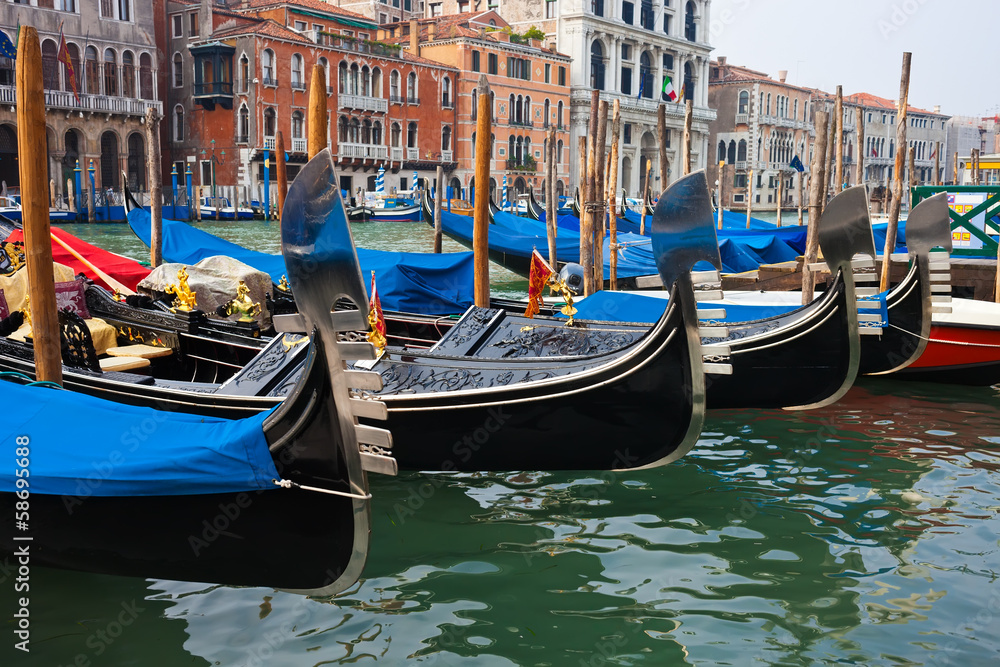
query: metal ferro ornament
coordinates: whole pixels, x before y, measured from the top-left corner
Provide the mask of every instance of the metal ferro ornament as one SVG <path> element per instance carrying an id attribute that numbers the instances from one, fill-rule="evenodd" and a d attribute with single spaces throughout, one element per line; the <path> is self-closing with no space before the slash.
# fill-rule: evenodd
<path id="1" fill-rule="evenodd" d="M 191 290 L 188 284 L 188 274 L 186 271 L 186 267 L 182 267 L 177 273 L 178 285 L 169 284 L 165 290 L 167 294 L 172 294 L 176 297 L 173 304 L 173 308 L 180 311 L 189 312 L 197 308 L 196 297 L 196 293 Z"/>

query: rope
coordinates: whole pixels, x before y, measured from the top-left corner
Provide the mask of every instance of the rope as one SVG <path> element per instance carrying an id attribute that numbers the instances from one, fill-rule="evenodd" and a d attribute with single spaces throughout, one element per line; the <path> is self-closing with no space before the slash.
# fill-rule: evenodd
<path id="1" fill-rule="evenodd" d="M 23 373 L 12 371 L 6 371 L 4 372 L 0 372 L 0 378 L 13 378 L 24 381 L 27 383 L 31 383 L 32 381 L 31 377 Z"/>
<path id="2" fill-rule="evenodd" d="M 49 381 L 36 381 L 32 382 L 29 382 L 27 386 L 38 386 L 61 390 L 65 388 L 56 383 Z"/>
<path id="3" fill-rule="evenodd" d="M 278 480 L 272 479 L 273 484 L 285 489 L 298 489 L 322 493 L 360 500 L 368 500 L 372 498 L 370 493 L 363 495 L 356 494 L 302 485 L 296 483 L 288 480 Z"/>
<path id="4" fill-rule="evenodd" d="M 963 341 L 954 341 L 938 339 L 934 339 L 929 337 L 925 337 L 890 323 L 889 326 L 908 334 L 928 342 L 961 346 L 992 348 L 1000 349 L 1000 345 L 984 343 L 974 343 Z"/>

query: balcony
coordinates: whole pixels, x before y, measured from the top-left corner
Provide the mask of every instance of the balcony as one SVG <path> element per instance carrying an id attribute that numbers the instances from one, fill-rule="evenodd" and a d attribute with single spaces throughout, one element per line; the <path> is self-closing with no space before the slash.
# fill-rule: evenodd
<path id="1" fill-rule="evenodd" d="M 735 117 L 735 124 L 749 124 L 749 114 L 745 113 L 738 113 Z"/>
<path id="2" fill-rule="evenodd" d="M 250 80 L 241 78 L 237 82 L 237 88 L 238 93 L 243 94 L 248 94 L 250 86 Z"/>
<path id="3" fill-rule="evenodd" d="M 275 150 L 276 144 L 275 137 L 264 137 L 264 144 L 263 146 L 265 150 Z"/>
<path id="4" fill-rule="evenodd" d="M 44 90 L 45 105 L 46 109 L 56 109 L 135 116 L 145 116 L 146 110 L 152 108 L 162 115 L 162 101 L 117 97 L 108 97 L 101 95 L 79 94 L 79 103 L 71 92 L 52 90 Z M 10 105 L 16 105 L 16 94 L 14 85 L 1 85 L 0 90 L 0 103 Z"/>
<path id="5" fill-rule="evenodd" d="M 454 101 L 448 97 L 444 97 L 442 100 L 442 108 L 450 109 L 454 108 Z"/>
<path id="6" fill-rule="evenodd" d="M 291 83 L 291 87 L 293 90 L 306 91 L 306 85 L 304 81 L 298 80 L 293 79 Z"/>
<path id="7" fill-rule="evenodd" d="M 235 144 L 250 144 L 250 139 L 248 135 L 237 135 L 235 139 Z"/>
<path id="8" fill-rule="evenodd" d="M 406 103 L 409 105 L 419 105 L 421 100 L 417 97 L 415 97 L 407 96 Z"/>
<path id="9" fill-rule="evenodd" d="M 194 103 L 201 106 L 207 110 L 214 110 L 216 103 L 226 109 L 232 109 L 233 103 L 233 99 L 232 82 L 226 81 L 214 81 L 216 82 L 202 83 L 194 83 L 193 99 Z"/>
<path id="10" fill-rule="evenodd" d="M 521 127 L 533 127 L 533 124 L 531 120 L 522 120 L 508 119 L 508 126 Z"/>
<path id="11" fill-rule="evenodd" d="M 535 172 L 537 169 L 537 165 L 535 161 L 532 157 L 528 156 L 521 162 L 511 159 L 506 160 L 506 169 L 510 171 L 527 172 Z"/>
<path id="12" fill-rule="evenodd" d="M 338 156 L 342 159 L 372 159 L 383 160 L 388 157 L 388 148 L 383 145 L 377 145 L 343 142 L 338 143 Z"/>
<path id="13" fill-rule="evenodd" d="M 441 150 L 441 162 L 448 163 L 453 162 L 453 151 L 449 150 Z"/>
<path id="14" fill-rule="evenodd" d="M 296 153 L 307 153 L 307 143 L 306 139 L 302 138 L 293 138 L 291 144 L 291 152 Z"/>
<path id="15" fill-rule="evenodd" d="M 419 148 L 412 148 L 408 147 L 406 150 L 406 159 L 409 161 L 414 161 L 419 160 L 420 156 Z"/>
<path id="16" fill-rule="evenodd" d="M 735 169 L 738 171 L 746 171 L 747 169 L 747 161 L 743 160 L 744 161 L 739 161 L 735 162 Z"/>
<path id="17" fill-rule="evenodd" d="M 404 153 L 403 148 L 399 147 L 393 147 L 391 150 L 391 160 L 397 162 L 402 162 Z"/>
<path id="18" fill-rule="evenodd" d="M 403 104 L 406 102 L 406 98 L 397 94 L 391 94 L 389 99 L 390 103 L 397 104 Z"/>
<path id="19" fill-rule="evenodd" d="M 261 80 L 262 84 L 267 87 L 278 87 L 278 80 L 275 78 L 264 76 Z"/>
<path id="20" fill-rule="evenodd" d="M 341 94 L 338 99 L 341 108 L 347 108 L 371 111 L 381 113 L 387 112 L 388 106 L 387 100 L 368 96 L 349 94 Z"/>

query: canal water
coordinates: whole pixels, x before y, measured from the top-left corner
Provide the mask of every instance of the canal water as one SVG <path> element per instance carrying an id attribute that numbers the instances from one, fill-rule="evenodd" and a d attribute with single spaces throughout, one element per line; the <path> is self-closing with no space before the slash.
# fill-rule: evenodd
<path id="1" fill-rule="evenodd" d="M 409 660 L 435 665 L 635 665 L 728 664 L 991 665 L 1000 662 L 1000 397 L 995 389 L 864 379 L 833 407 L 809 412 L 734 410 L 709 413 L 697 447 L 679 462 L 656 470 L 615 473 L 511 473 L 371 476 L 373 518 L 371 551 L 361 582 L 335 599 L 312 599 L 265 589 L 101 576 L 34 568 L 31 581 L 32 639 L 30 660 L 10 652 L 11 632 L 0 648 L 0 665 L 265 665 L 402 664 Z M 358 243 L 415 250 L 429 247 L 424 226 L 356 225 Z M 243 243 L 276 250 L 276 229 L 263 223 L 222 223 L 215 230 Z M 122 227 L 72 227 L 73 232 L 103 246 L 138 256 L 144 254 Z M 0 596 L 10 599 L 11 576 L 4 573 Z M 656 433 L 626 434 L 620 446 L 635 438 L 656 438 Z M 517 280 L 503 287 L 516 293 Z"/>

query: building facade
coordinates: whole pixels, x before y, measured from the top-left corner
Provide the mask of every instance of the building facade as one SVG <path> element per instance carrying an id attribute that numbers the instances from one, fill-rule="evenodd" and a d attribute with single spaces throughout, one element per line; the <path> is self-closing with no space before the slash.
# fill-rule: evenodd
<path id="1" fill-rule="evenodd" d="M 425 10 L 425 0 L 327 0 L 330 4 L 340 8 L 366 17 L 372 21 L 381 24 L 409 21 L 414 18 L 420 18 L 424 16 Z M 436 5 L 440 6 L 440 2 Z"/>
<path id="2" fill-rule="evenodd" d="M 360 190 L 374 190 L 378 168 L 386 168 L 385 189 L 410 189 L 413 174 L 433 180 L 438 164 L 450 172 L 455 168 L 451 140 L 454 130 L 454 109 L 441 106 L 442 90 L 450 88 L 458 73 L 453 68 L 405 53 L 398 46 L 377 41 L 377 26 L 365 17 L 341 10 L 320 0 L 245 0 L 228 8 L 203 0 L 200 4 L 183 0 L 171 0 L 167 6 L 168 115 L 170 159 L 179 173 L 190 167 L 195 185 L 233 188 L 239 200 L 262 199 L 266 161 L 270 159 L 269 186 L 277 182 L 273 159 L 279 131 L 284 141 L 289 181 L 306 161 L 308 86 L 316 63 L 325 67 L 328 116 L 327 141 L 337 163 L 342 189 L 354 195 Z"/>
<path id="3" fill-rule="evenodd" d="M 89 190 L 87 169 L 93 164 L 96 190 L 104 200 L 109 189 L 120 191 L 123 170 L 131 186 L 138 191 L 147 189 L 145 115 L 147 108 L 162 112 L 157 83 L 159 65 L 154 33 L 154 13 L 151 4 L 129 0 L 105 0 L 98 3 L 79 0 L 32 0 L 19 3 L 0 2 L 0 28 L 15 42 L 17 25 L 32 25 L 38 30 L 42 56 L 49 175 L 58 197 L 64 200 L 78 160 L 82 170 L 82 188 Z M 16 102 L 13 59 L 0 58 L 0 180 L 11 189 L 19 184 L 17 161 Z M 58 61 L 60 26 L 63 30 L 75 77 L 70 76 L 67 66 Z M 73 92 L 74 77 L 77 94 Z"/>
<path id="4" fill-rule="evenodd" d="M 799 203 L 797 172 L 791 165 L 793 158 L 798 157 L 807 173 L 815 134 L 811 112 L 818 99 L 814 91 L 786 83 L 786 72 L 782 71 L 776 80 L 761 72 L 729 64 L 724 56 L 711 64 L 708 102 L 718 113 L 711 125 L 709 140 L 712 152 L 708 167 L 709 183 L 718 182 L 719 197 L 726 208 L 746 208 L 749 196 L 751 208 L 775 209 L 778 204 L 780 179 L 782 207 L 796 207 Z"/>
<path id="5" fill-rule="evenodd" d="M 1000 153 L 1000 118 L 990 117 L 955 116 L 949 119 L 946 126 L 947 136 L 945 154 L 945 178 L 948 183 L 956 182 L 955 156 L 960 161 L 958 175 L 959 179 L 971 179 L 970 173 L 966 169 L 966 163 L 973 149 L 978 149 L 982 155 L 995 154 Z"/>
<path id="6" fill-rule="evenodd" d="M 681 154 L 686 98 L 693 102 L 692 168 L 704 168 L 710 160 L 708 146 L 709 126 L 716 116 L 708 101 L 710 0 L 645 0 L 612 2 L 608 0 L 504 0 L 498 11 L 519 32 L 538 26 L 554 43 L 559 52 L 568 54 L 574 63 L 571 78 L 569 165 L 578 163 L 578 139 L 588 134 L 592 89 L 600 90 L 602 100 L 620 102 L 623 126 L 619 162 L 620 185 L 631 195 L 639 196 L 644 188 L 647 168 L 651 169 L 651 192 L 657 194 L 681 175 Z M 668 174 L 659 174 L 657 127 L 657 107 L 663 104 L 666 110 Z M 672 103 L 663 91 L 668 76 L 680 99 Z M 576 187 L 577 169 L 570 169 L 570 185 Z"/>
<path id="7" fill-rule="evenodd" d="M 507 179 L 510 198 L 531 189 L 545 193 L 544 172 L 548 130 L 555 129 L 557 178 L 556 189 L 559 196 L 568 191 L 569 166 L 568 133 L 570 89 L 568 84 L 571 70 L 569 57 L 544 47 L 539 40 L 523 39 L 504 30 L 508 25 L 495 11 L 468 13 L 414 21 L 411 25 L 385 26 L 388 38 L 398 40 L 409 53 L 444 63 L 457 69 L 457 80 L 446 102 L 455 107 L 457 114 L 454 143 L 457 167 L 448 182 L 456 196 L 468 196 L 474 185 L 479 78 L 485 74 L 491 88 L 492 128 L 491 194 L 498 203 L 504 175 Z"/>

